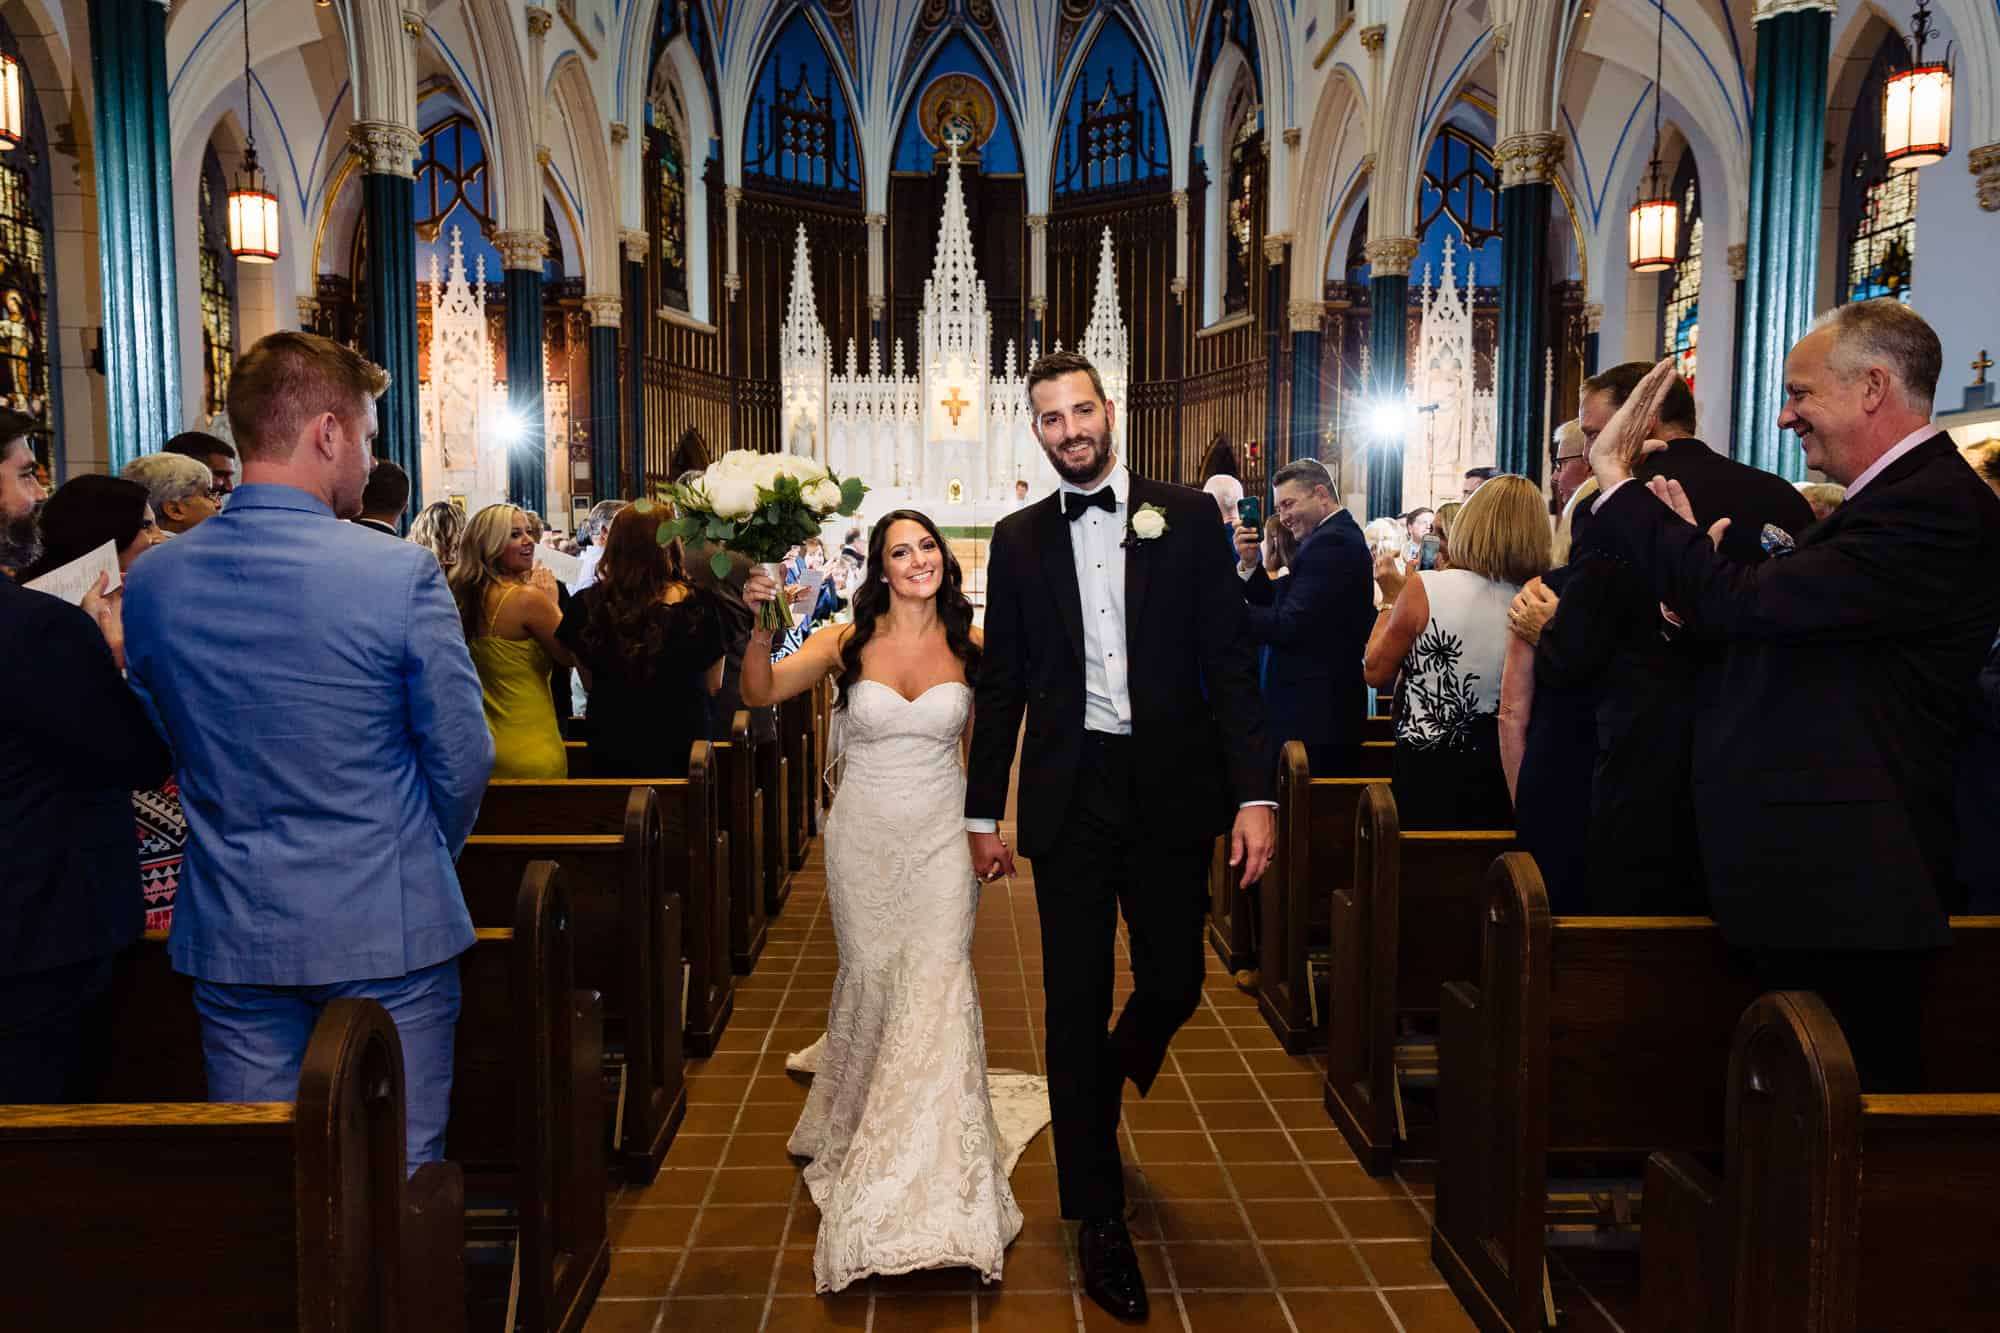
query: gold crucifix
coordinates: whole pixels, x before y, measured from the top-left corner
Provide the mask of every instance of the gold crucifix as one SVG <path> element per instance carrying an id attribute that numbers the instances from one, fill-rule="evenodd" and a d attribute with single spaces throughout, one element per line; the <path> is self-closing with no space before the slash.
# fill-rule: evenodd
<path id="1" fill-rule="evenodd" d="M 1990 357 L 1987 349 L 1982 348 L 1978 357 L 1970 363 L 1971 368 L 1975 370 L 1976 376 L 1973 382 L 1974 386 L 1984 385 L 1987 381 L 1985 372 L 1995 364 Z"/>
<path id="2" fill-rule="evenodd" d="M 940 404 L 947 409 L 951 417 L 951 424 L 955 429 L 959 424 L 959 418 L 963 409 L 971 405 L 970 400 L 965 399 L 960 395 L 958 387 L 954 384 L 950 397 L 940 400 Z"/>

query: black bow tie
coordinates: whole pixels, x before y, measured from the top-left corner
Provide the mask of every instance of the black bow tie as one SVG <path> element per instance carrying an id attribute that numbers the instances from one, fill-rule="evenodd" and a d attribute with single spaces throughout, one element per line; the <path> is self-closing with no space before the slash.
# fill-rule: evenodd
<path id="1" fill-rule="evenodd" d="M 1093 507 L 1101 509 L 1107 513 L 1115 513 L 1117 502 L 1112 488 L 1108 485 L 1088 494 L 1071 491 L 1062 491 L 1062 507 L 1065 518 L 1073 521 Z"/>

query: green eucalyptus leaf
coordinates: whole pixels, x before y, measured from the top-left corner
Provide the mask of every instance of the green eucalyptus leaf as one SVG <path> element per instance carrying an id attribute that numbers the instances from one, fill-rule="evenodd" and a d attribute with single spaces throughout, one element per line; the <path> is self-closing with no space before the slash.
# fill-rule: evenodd
<path id="1" fill-rule="evenodd" d="M 731 560 L 728 551 L 719 550 L 711 554 L 709 561 L 710 568 L 715 577 L 719 579 L 726 579 L 731 573 Z"/>

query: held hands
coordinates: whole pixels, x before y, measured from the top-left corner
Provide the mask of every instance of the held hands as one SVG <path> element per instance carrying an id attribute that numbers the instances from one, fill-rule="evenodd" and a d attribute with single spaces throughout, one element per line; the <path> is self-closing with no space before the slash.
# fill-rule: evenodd
<path id="1" fill-rule="evenodd" d="M 1241 866 L 1241 884 L 1246 887 L 1257 882 L 1271 862 L 1275 847 L 1275 824 L 1272 807 L 1263 805 L 1249 805 L 1238 810 L 1230 837 L 1231 852 L 1229 864 L 1233 867 Z"/>
<path id="2" fill-rule="evenodd" d="M 1011 877 L 1014 871 L 1014 854 L 998 833 L 967 832 L 974 872 L 981 883 L 988 883 L 1003 877 Z"/>
<path id="3" fill-rule="evenodd" d="M 96 622 L 120 671 L 126 670 L 122 624 L 122 587 L 115 592 L 106 592 L 110 574 L 101 572 L 91 590 L 85 594 L 80 606 Z"/>
<path id="4" fill-rule="evenodd" d="M 1510 605 L 1508 615 L 1510 630 L 1519 638 L 1530 645 L 1538 643 L 1541 632 L 1556 611 L 1559 603 L 1557 596 L 1547 588 L 1540 576 L 1530 579 Z"/>
<path id="5" fill-rule="evenodd" d="M 1677 370 L 1674 358 L 1670 356 L 1657 363 L 1591 444 L 1588 457 L 1593 473 L 1604 491 L 1629 478 L 1637 464 L 1646 454 L 1666 448 L 1665 442 L 1649 437 L 1657 422 L 1658 414 Z"/>
<path id="6" fill-rule="evenodd" d="M 1649 491 L 1663 502 L 1682 520 L 1692 526 L 1697 525 L 1692 506 L 1681 483 L 1670 478 L 1656 477 L 1647 482 Z M 1719 550 L 1723 537 L 1731 523 L 1731 518 L 1724 516 L 1708 528 L 1708 536 L 1713 546 Z"/>

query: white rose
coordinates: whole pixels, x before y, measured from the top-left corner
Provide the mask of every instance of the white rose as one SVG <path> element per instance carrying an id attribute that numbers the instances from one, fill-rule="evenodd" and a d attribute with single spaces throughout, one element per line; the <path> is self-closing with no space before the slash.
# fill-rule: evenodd
<path id="1" fill-rule="evenodd" d="M 722 455 L 707 471 L 713 476 L 742 478 L 752 476 L 762 456 L 755 451 L 745 450 L 731 450 Z"/>
<path id="2" fill-rule="evenodd" d="M 775 454 L 760 454 L 754 456 L 744 475 L 764 490 L 772 489 L 782 472 L 784 464 L 784 456 Z"/>
<path id="3" fill-rule="evenodd" d="M 747 517 L 755 510 L 758 498 L 756 484 L 745 477 L 726 475 L 717 477 L 712 471 L 705 481 L 705 493 L 714 511 L 722 518 L 734 521 Z"/>
<path id="4" fill-rule="evenodd" d="M 814 481 L 804 490 L 804 496 L 808 504 L 823 517 L 838 509 L 842 501 L 841 488 L 829 479 L 824 477 Z"/>
<path id="5" fill-rule="evenodd" d="M 793 455 L 789 457 L 794 468 L 789 474 L 805 481 L 815 481 L 827 478 L 829 474 L 827 468 L 816 460 L 805 456 Z"/>
<path id="6" fill-rule="evenodd" d="M 1134 514 L 1131 521 L 1135 535 L 1144 540 L 1152 540 L 1163 534 L 1166 528 L 1165 518 L 1159 511 L 1151 509 L 1141 509 Z"/>

